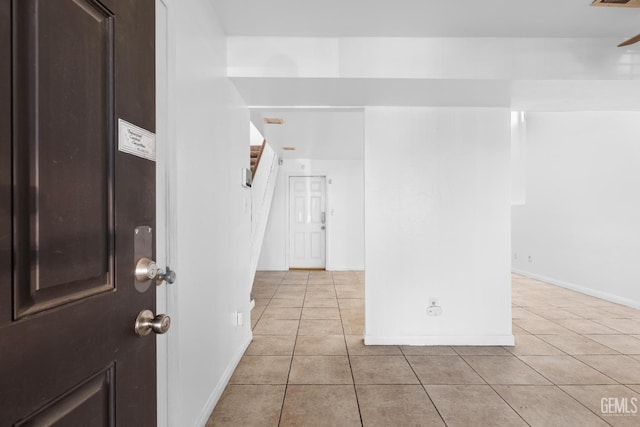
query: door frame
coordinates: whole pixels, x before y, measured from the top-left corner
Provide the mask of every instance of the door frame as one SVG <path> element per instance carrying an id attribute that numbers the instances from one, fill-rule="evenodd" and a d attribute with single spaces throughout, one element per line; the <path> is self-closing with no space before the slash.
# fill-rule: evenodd
<path id="1" fill-rule="evenodd" d="M 155 0 L 156 8 L 156 134 L 157 150 L 156 173 L 156 220 L 157 224 L 156 237 L 156 260 L 161 268 L 171 266 L 172 270 L 179 271 L 177 263 L 177 231 L 176 220 L 177 216 L 176 189 L 177 176 L 175 127 L 172 101 L 175 85 L 175 40 L 174 21 L 175 5 L 172 0 Z M 157 413 L 158 427 L 167 427 L 178 424 L 178 400 L 174 394 L 178 384 L 178 343 L 179 327 L 173 327 L 167 335 L 158 335 L 156 352 L 157 364 Z M 169 314 L 174 324 L 179 324 L 178 297 L 179 275 L 174 284 L 167 284 L 157 288 L 156 298 L 157 312 Z M 171 250 L 166 249 L 169 243 Z"/>
<path id="2" fill-rule="evenodd" d="M 314 170 L 314 173 L 287 172 L 285 175 L 285 213 L 284 217 L 285 241 L 285 258 L 286 268 L 290 269 L 291 262 L 290 247 L 291 249 L 290 232 L 290 177 L 321 177 L 325 179 L 325 210 L 326 214 L 325 247 L 325 271 L 332 271 L 332 266 L 330 261 L 331 245 L 331 219 L 330 210 L 332 205 L 330 195 L 330 180 L 332 179 L 325 171 L 321 170 Z"/>

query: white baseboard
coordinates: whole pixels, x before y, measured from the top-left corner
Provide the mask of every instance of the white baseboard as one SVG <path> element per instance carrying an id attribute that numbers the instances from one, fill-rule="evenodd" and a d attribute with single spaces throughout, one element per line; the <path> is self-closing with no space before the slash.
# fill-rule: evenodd
<path id="1" fill-rule="evenodd" d="M 327 271 L 364 271 L 364 265 L 346 266 L 340 266 L 336 267 L 327 265 Z M 289 271 L 289 267 L 282 265 L 268 265 L 270 266 L 258 267 L 258 271 Z"/>
<path id="2" fill-rule="evenodd" d="M 561 287 L 605 300 L 637 309 L 640 309 L 640 301 L 637 301 L 616 295 L 606 292 L 593 289 L 583 286 L 534 273 L 523 270 L 512 268 L 512 272 L 523 276 L 541 281 Z"/>
<path id="3" fill-rule="evenodd" d="M 208 399 L 206 404 L 196 422 L 194 426 L 204 427 L 211 415 L 215 407 L 226 387 L 231 377 L 251 342 L 253 337 L 251 332 L 250 332 L 247 340 L 240 348 L 223 374 L 221 378 Z"/>
<path id="4" fill-rule="evenodd" d="M 257 270 L 255 271 L 288 271 L 289 269 L 288 267 L 283 265 L 278 266 L 274 266 L 273 265 L 269 266 L 258 266 Z"/>
<path id="5" fill-rule="evenodd" d="M 344 271 L 364 271 L 364 266 L 359 265 L 361 266 L 340 266 L 334 267 L 336 266 L 327 267 L 327 271 L 339 271 L 337 272 Z"/>
<path id="6" fill-rule="evenodd" d="M 332 266 L 327 266 L 326 269 L 328 271 L 363 271 L 366 269 L 361 264 L 357 266 L 340 266 L 336 267 Z M 287 271 L 290 269 L 285 266 L 267 266 L 263 267 L 259 267 L 256 271 Z"/>
<path id="7" fill-rule="evenodd" d="M 387 337 L 369 336 L 365 335 L 364 340 L 366 345 L 398 345 L 421 346 L 436 346 L 441 345 L 450 346 L 454 345 L 477 346 L 513 346 L 515 343 L 513 335 L 481 336 L 409 336 Z"/>

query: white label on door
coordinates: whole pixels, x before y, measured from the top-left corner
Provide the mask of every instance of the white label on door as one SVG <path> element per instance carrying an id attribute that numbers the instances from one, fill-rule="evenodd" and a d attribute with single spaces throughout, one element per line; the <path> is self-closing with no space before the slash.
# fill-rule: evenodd
<path id="1" fill-rule="evenodd" d="M 125 121 L 126 120 L 119 119 L 119 128 L 118 149 L 123 152 L 156 162 L 156 143 L 155 134 Z"/>

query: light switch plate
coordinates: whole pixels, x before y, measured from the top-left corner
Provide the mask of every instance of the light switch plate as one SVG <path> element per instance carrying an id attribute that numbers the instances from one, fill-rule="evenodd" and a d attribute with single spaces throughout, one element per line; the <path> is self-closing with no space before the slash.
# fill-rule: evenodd
<path id="1" fill-rule="evenodd" d="M 243 169 L 242 178 L 242 183 L 243 187 L 247 188 L 251 188 L 252 184 L 252 173 L 250 169 L 246 168 Z"/>

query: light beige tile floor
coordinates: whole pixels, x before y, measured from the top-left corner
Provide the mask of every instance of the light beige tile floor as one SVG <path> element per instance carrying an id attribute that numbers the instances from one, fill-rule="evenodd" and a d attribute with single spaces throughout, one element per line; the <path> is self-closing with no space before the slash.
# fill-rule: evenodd
<path id="1" fill-rule="evenodd" d="M 639 426 L 640 394 L 640 311 L 519 276 L 513 275 L 513 330 L 516 340 L 515 347 L 459 347 L 365 346 L 362 339 L 364 328 L 364 273 L 358 272 L 293 271 L 289 272 L 257 272 L 253 290 L 256 305 L 252 313 L 253 340 L 206 426 L 458 426 L 481 425 L 504 426 Z M 607 413 L 617 403 L 626 405 L 626 415 Z"/>

